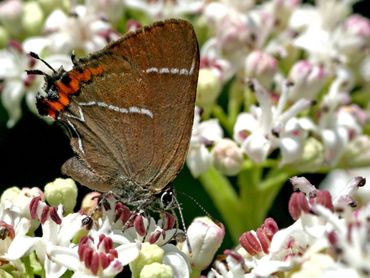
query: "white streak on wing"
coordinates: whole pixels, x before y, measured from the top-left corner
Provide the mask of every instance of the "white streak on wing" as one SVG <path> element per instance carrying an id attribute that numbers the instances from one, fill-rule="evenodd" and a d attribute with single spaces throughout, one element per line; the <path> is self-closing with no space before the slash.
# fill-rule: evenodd
<path id="1" fill-rule="evenodd" d="M 188 70 L 183 68 L 184 69 L 181 69 L 179 74 L 182 75 L 188 75 Z"/>
<path id="2" fill-rule="evenodd" d="M 68 120 L 65 121 L 68 123 L 68 124 L 73 130 L 77 136 L 78 143 L 78 147 L 83 154 L 85 154 L 83 147 L 81 138 L 77 130 L 73 124 Z"/>
<path id="3" fill-rule="evenodd" d="M 118 112 L 119 112 L 119 107 L 112 105 L 108 105 L 108 109 L 111 110 Z"/>
<path id="4" fill-rule="evenodd" d="M 147 69 L 146 68 L 146 73 L 157 72 L 158 72 L 158 68 L 154 67 L 152 67 Z"/>
<path id="5" fill-rule="evenodd" d="M 135 106 L 131 106 L 133 107 L 129 107 L 129 112 L 132 113 L 140 113 L 141 112 L 140 108 L 139 108 Z"/>
<path id="6" fill-rule="evenodd" d="M 85 121 L 84 117 L 83 112 L 80 106 L 78 106 L 79 112 L 79 117 L 68 113 L 65 113 L 65 117 L 66 116 L 70 118 L 76 119 L 82 122 L 86 122 Z"/>
<path id="7" fill-rule="evenodd" d="M 195 65 L 195 60 L 193 59 L 191 67 L 189 73 L 189 75 L 192 75 L 194 71 Z"/>
<path id="8" fill-rule="evenodd" d="M 171 68 L 170 72 L 172 73 L 170 74 L 178 74 L 179 73 L 179 69 L 177 68 Z"/>
<path id="9" fill-rule="evenodd" d="M 151 67 L 144 70 L 147 73 L 167 74 L 180 75 L 187 75 L 185 76 L 191 75 L 194 73 L 195 65 L 195 59 L 193 59 L 190 69 L 184 68 L 177 68 L 159 67 L 161 68 L 155 67 Z"/>
<path id="10" fill-rule="evenodd" d="M 81 106 L 91 106 L 96 105 L 96 102 L 94 101 L 88 101 L 90 102 L 80 103 L 78 104 Z"/>
<path id="11" fill-rule="evenodd" d="M 150 110 L 145 108 L 141 108 L 141 113 L 145 115 L 147 115 L 151 118 L 153 118 L 153 114 Z"/>
<path id="12" fill-rule="evenodd" d="M 109 107 L 107 106 L 109 105 L 104 102 L 97 102 L 97 105 L 100 107 L 105 107 L 103 108 Z"/>
<path id="13" fill-rule="evenodd" d="M 170 72 L 169 68 L 160 68 L 159 73 L 162 74 L 166 73 L 170 73 Z"/>
<path id="14" fill-rule="evenodd" d="M 83 102 L 77 103 L 81 106 L 96 106 L 107 109 L 113 111 L 126 114 L 129 113 L 135 113 L 145 115 L 153 119 L 153 115 L 152 111 L 147 108 L 143 108 L 135 106 L 127 107 L 129 108 L 119 107 L 114 105 L 99 101 L 90 101 L 88 102 Z M 84 121 L 84 119 L 81 108 L 79 106 L 80 112 L 80 118 L 70 115 L 68 116 L 70 117 L 78 119 L 82 121 Z"/>

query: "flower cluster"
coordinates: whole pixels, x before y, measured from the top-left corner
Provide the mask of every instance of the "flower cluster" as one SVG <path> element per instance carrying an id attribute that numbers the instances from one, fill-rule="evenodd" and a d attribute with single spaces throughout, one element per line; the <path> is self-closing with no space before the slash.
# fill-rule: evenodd
<path id="1" fill-rule="evenodd" d="M 158 221 L 131 210 L 111 195 L 107 195 L 99 202 L 99 193 L 91 193 L 86 195 L 79 212 L 73 212 L 77 194 L 77 187 L 71 179 L 64 180 L 58 179 L 47 185 L 44 192 L 37 188 L 27 189 L 12 188 L 5 191 L 1 197 L 0 208 L 0 271 L 3 275 L 9 275 L 21 276 L 26 273 L 30 277 L 34 275 L 44 275 L 48 277 L 60 277 L 69 270 L 73 272 L 74 277 L 113 277 L 123 271 L 124 267 L 129 264 L 133 277 L 188 277 L 192 273 L 198 273 L 208 267 L 211 262 L 224 237 L 224 229 L 222 224 L 216 224 L 207 217 L 195 219 L 186 235 L 188 240 L 186 244 L 180 242 L 178 246 L 172 244 L 173 240 L 182 233 L 176 226 L 174 215 L 164 212 Z M 66 205 L 72 207 L 72 211 L 66 212 Z M 54 206 L 49 204 L 56 201 L 60 205 Z"/>
<path id="2" fill-rule="evenodd" d="M 267 218 L 260 228 L 243 233 L 239 239 L 240 245 L 233 250 L 225 250 L 224 254 L 226 258 L 222 261 L 216 261 L 208 277 L 279 277 L 285 273 L 289 273 L 289 277 L 367 277 L 369 272 L 369 251 L 370 243 L 368 237 L 370 227 L 368 222 L 370 210 L 370 206 L 368 205 L 355 209 L 356 205 L 352 195 L 365 184 L 365 178 L 357 177 L 347 184 L 346 189 L 338 198 L 332 199 L 330 192 L 317 189 L 307 179 L 300 177 L 294 177 L 290 180 L 296 191 L 291 196 L 289 203 L 289 211 L 295 222 L 287 228 L 279 229 L 274 219 Z"/>
<path id="3" fill-rule="evenodd" d="M 36 115 L 35 95 L 42 85 L 42 77 L 26 74 L 25 70 L 39 69 L 48 74 L 51 70 L 38 60 L 32 59 L 28 53 L 35 52 L 54 68 L 72 69 L 71 53 L 82 56 L 100 49 L 126 32 L 155 21 L 170 18 L 185 18 L 193 24 L 199 41 L 200 65 L 194 123 L 186 163 L 192 175 L 199 180 L 220 214 L 227 231 L 236 244 L 240 238 L 240 248 L 225 250 L 225 261 L 217 261 L 209 276 L 268 276 L 300 266 L 298 276 L 303 276 L 317 264 L 316 273 L 339 273 L 355 277 L 367 274 L 366 261 L 368 244 L 366 219 L 369 208 L 369 189 L 356 190 L 361 181 L 347 182 L 355 175 L 367 176 L 370 163 L 369 93 L 370 87 L 370 19 L 352 11 L 356 0 L 320 0 L 312 1 L 290 0 L 241 1 L 227 0 L 130 0 L 64 1 L 6 0 L 0 3 L 0 83 L 1 105 L 8 115 L 4 121 L 10 130 L 22 117 L 23 102 Z M 156 275 L 184 277 L 190 273 L 199 273 L 211 263 L 209 257 L 197 256 L 194 250 L 200 243 L 185 244 L 177 247 L 168 243 L 178 232 L 173 215 L 163 214 L 159 222 L 143 214 L 135 214 L 122 204 L 116 203 L 108 205 L 99 221 L 88 221 L 85 215 L 95 214 L 88 209 L 81 213 L 73 213 L 74 199 L 51 198 L 47 186 L 44 192 L 36 189 L 9 189 L 0 205 L 0 265 L 11 265 L 14 272 L 54 273 L 60 276 L 68 270 L 80 275 L 114 276 L 128 263 L 134 276 Z M 296 224 L 280 230 L 274 220 L 266 217 L 278 193 L 289 178 L 307 173 L 329 174 L 320 187 L 329 191 L 316 190 L 308 181 L 301 178 L 292 180 L 299 190 L 290 197 L 289 211 Z M 215 253 L 224 231 L 223 227 L 202 218 L 193 222 L 201 230 L 217 239 L 214 248 L 204 249 L 207 254 Z M 360 203 L 360 209 L 354 212 L 348 207 Z M 188 236 L 191 243 L 193 230 L 189 227 Z M 25 256 L 37 264 L 24 263 Z M 42 230 L 42 237 L 35 236 L 35 231 Z"/>

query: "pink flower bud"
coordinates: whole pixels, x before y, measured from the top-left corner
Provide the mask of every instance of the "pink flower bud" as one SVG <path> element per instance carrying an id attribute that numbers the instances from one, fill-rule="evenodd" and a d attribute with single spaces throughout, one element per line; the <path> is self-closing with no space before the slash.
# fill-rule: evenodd
<path id="1" fill-rule="evenodd" d="M 272 82 L 274 76 L 277 71 L 277 62 L 275 58 L 269 54 L 257 50 L 250 53 L 246 59 L 245 64 L 245 73 L 247 77 L 252 78 L 256 78 L 265 88 L 269 88 Z"/>
<path id="2" fill-rule="evenodd" d="M 289 79 L 293 84 L 290 89 L 289 94 L 289 98 L 294 101 L 303 98 L 310 99 L 314 99 L 320 91 L 324 85 L 327 79 L 328 75 L 323 66 L 315 65 L 310 62 L 306 60 L 301 60 L 294 64 L 290 71 L 289 75 Z"/>
<path id="3" fill-rule="evenodd" d="M 345 27 L 347 31 L 351 32 L 352 34 L 366 38 L 370 38 L 370 21 L 366 18 L 356 14 L 347 18 L 347 19 L 344 24 Z"/>
<path id="4" fill-rule="evenodd" d="M 218 141 L 212 151 L 214 164 L 216 168 L 226 175 L 231 176 L 238 174 L 240 170 L 241 166 L 243 162 L 243 153 L 241 149 L 237 145 L 235 142 L 229 139 L 223 139 Z"/>
<path id="5" fill-rule="evenodd" d="M 220 246 L 223 240 L 225 233 L 224 227 L 221 223 L 217 224 L 207 217 L 199 217 L 194 219 L 192 223 L 188 229 L 187 234 L 192 251 L 192 255 L 190 256 L 190 260 L 193 268 L 199 270 L 203 270 L 208 267 L 210 263 L 211 263 L 216 252 Z M 187 244 L 184 243 L 183 250 L 186 254 L 190 254 Z"/>

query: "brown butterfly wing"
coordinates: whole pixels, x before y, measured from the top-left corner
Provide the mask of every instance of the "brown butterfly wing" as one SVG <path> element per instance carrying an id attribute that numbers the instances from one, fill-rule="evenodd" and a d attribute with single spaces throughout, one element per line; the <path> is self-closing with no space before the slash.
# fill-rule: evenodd
<path id="1" fill-rule="evenodd" d="M 93 81 L 82 86 L 80 95 L 73 97 L 72 103 L 61 117 L 64 121 L 68 120 L 79 136 L 71 142 L 83 164 L 106 183 L 111 180 L 112 184 L 106 184 L 108 191 L 119 185 L 119 181 L 128 180 L 147 188 L 155 193 L 160 191 L 175 178 L 183 165 L 191 134 L 199 63 L 199 55 L 197 42 L 192 26 L 184 20 L 168 20 L 145 28 L 141 31 L 129 34 L 91 57 L 95 59 L 83 59 L 81 63 L 82 67 L 94 67 L 96 63 L 104 65 L 104 74 L 94 77 Z M 67 167 L 67 171 L 77 180 L 81 180 L 81 174 Z M 94 185 L 85 184 L 94 189 Z"/>

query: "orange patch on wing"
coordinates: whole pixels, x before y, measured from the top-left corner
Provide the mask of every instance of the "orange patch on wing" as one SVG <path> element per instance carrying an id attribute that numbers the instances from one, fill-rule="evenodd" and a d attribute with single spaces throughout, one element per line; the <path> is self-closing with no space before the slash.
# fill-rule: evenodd
<path id="1" fill-rule="evenodd" d="M 77 70 L 73 70 L 68 73 L 68 75 L 71 80 L 68 84 L 71 89 L 68 93 L 69 94 L 73 94 L 77 92 L 80 88 L 80 82 L 86 82 L 90 80 L 94 75 L 98 75 L 104 72 L 104 67 L 101 65 L 96 66 L 98 67 L 93 68 L 93 67 L 85 69 L 81 72 Z"/>
<path id="2" fill-rule="evenodd" d="M 53 118 L 56 118 L 57 114 L 64 109 L 69 105 L 71 96 L 79 91 L 81 87 L 79 82 L 86 82 L 90 80 L 94 75 L 98 75 L 104 73 L 104 68 L 101 64 L 94 68 L 85 68 L 82 72 L 75 70 L 68 72 L 68 76 L 70 79 L 70 83 L 66 84 L 61 80 L 55 81 L 55 86 L 58 92 L 59 96 L 57 100 L 49 100 L 45 99 L 45 104 L 48 108 L 48 115 Z"/>

